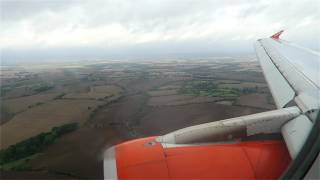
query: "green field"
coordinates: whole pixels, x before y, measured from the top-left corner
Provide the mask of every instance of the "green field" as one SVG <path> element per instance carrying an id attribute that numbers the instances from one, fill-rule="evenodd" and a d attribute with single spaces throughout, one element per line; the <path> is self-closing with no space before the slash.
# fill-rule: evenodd
<path id="1" fill-rule="evenodd" d="M 196 96 L 202 96 L 215 97 L 219 97 L 234 98 L 239 96 L 240 95 L 240 91 L 236 89 L 226 88 L 219 88 L 218 86 L 211 82 L 207 81 L 192 81 L 187 83 L 180 89 L 179 93 L 186 94 Z"/>
<path id="2" fill-rule="evenodd" d="M 179 89 L 179 93 L 195 96 L 202 96 L 215 97 L 232 98 L 236 98 L 242 95 L 250 94 L 259 92 L 258 91 L 258 87 L 244 87 L 235 88 L 219 86 L 221 85 L 220 83 L 216 83 L 209 81 L 202 80 L 200 81 L 192 81 L 184 84 L 180 90 Z"/>

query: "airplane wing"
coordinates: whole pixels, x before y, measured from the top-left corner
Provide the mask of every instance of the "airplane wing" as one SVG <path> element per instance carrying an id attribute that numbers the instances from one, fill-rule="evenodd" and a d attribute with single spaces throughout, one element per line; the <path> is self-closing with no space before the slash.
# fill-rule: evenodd
<path id="1" fill-rule="evenodd" d="M 196 179 L 202 178 L 217 179 L 278 179 L 289 165 L 297 157 L 315 126 L 317 114 L 319 110 L 320 91 L 319 90 L 320 78 L 319 74 L 320 70 L 319 54 L 313 51 L 307 50 L 280 39 L 281 31 L 269 38 L 259 40 L 255 45 L 255 49 L 266 79 L 268 83 L 278 109 L 270 111 L 192 126 L 175 131 L 162 136 L 143 138 L 130 141 L 111 147 L 105 152 L 104 163 L 104 173 L 105 179 L 173 179 L 191 178 Z M 275 139 L 273 135 L 281 135 Z"/>
<path id="2" fill-rule="evenodd" d="M 320 86 L 320 56 L 317 52 L 306 49 L 285 41 L 278 38 L 268 38 L 266 39 L 260 39 L 255 45 L 255 49 L 267 81 L 278 108 L 282 108 L 288 106 L 293 101 L 300 107 L 303 112 L 311 111 L 319 108 Z"/>
<path id="3" fill-rule="evenodd" d="M 255 49 L 262 68 L 272 94 L 278 108 L 282 108 L 290 106 L 296 106 L 301 110 L 302 114 L 298 117 L 282 127 L 282 134 L 288 147 L 290 153 L 292 157 L 296 157 L 304 143 L 313 125 L 320 106 L 320 54 L 314 51 L 310 50 L 280 39 L 279 37 L 283 31 L 282 30 L 269 38 L 259 40 L 255 44 Z"/>

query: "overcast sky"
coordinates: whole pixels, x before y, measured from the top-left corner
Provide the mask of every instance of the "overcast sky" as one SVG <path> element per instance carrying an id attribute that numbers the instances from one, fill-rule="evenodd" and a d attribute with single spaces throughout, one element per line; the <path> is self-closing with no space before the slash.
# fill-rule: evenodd
<path id="1" fill-rule="evenodd" d="M 248 55 L 253 54 L 252 44 L 256 39 L 269 36 L 282 29 L 286 31 L 282 38 L 319 51 L 320 14 L 320 4 L 318 0 L 196 0 L 66 0 L 0 0 L 1 4 L 0 45 L 2 52 L 2 61 L 23 61 L 32 60 L 36 61 L 57 60 L 81 60 L 119 58 L 187 57 L 224 56 Z"/>

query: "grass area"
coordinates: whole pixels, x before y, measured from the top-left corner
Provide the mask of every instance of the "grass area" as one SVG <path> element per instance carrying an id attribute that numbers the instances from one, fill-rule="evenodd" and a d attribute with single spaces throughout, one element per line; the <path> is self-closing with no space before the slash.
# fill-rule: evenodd
<path id="1" fill-rule="evenodd" d="M 20 171 L 31 170 L 31 168 L 29 164 L 27 163 L 31 160 L 39 156 L 41 154 L 39 153 L 35 154 L 34 154 L 24 158 L 14 161 L 1 165 L 0 166 L 0 170 L 7 171 Z"/>
<path id="2" fill-rule="evenodd" d="M 240 91 L 236 89 L 224 88 L 220 88 L 213 83 L 208 81 L 192 81 L 187 83 L 178 91 L 181 93 L 195 96 L 199 96 L 218 97 L 223 97 L 234 98 L 239 96 L 240 95 Z"/>

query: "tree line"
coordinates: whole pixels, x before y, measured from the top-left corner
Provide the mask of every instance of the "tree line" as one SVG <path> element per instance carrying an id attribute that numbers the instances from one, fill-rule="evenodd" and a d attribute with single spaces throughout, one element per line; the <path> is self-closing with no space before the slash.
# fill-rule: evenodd
<path id="1" fill-rule="evenodd" d="M 40 152 L 44 150 L 47 146 L 55 142 L 56 139 L 65 134 L 73 131 L 79 128 L 77 123 L 70 123 L 61 126 L 52 128 L 53 129 L 49 132 L 45 133 L 40 133 L 40 134 L 20 142 L 7 148 L 3 150 L 0 150 L 0 165 L 1 165 L 27 157 Z"/>

